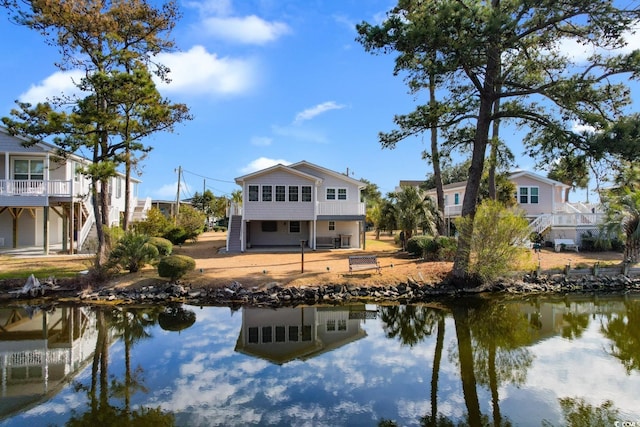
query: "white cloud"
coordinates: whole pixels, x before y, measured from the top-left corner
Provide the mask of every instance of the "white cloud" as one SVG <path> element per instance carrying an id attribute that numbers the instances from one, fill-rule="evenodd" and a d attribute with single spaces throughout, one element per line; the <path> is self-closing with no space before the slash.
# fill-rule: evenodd
<path id="1" fill-rule="evenodd" d="M 624 33 L 623 37 L 627 43 L 625 46 L 614 49 L 609 49 L 597 48 L 592 45 L 585 45 L 578 43 L 575 39 L 567 38 L 561 39 L 558 41 L 557 48 L 561 54 L 568 57 L 573 61 L 579 64 L 586 62 L 589 57 L 595 53 L 600 54 L 604 56 L 624 54 L 628 54 L 635 50 L 640 43 L 640 35 L 634 31 L 628 31 Z"/>
<path id="2" fill-rule="evenodd" d="M 81 92 L 76 85 L 84 75 L 81 71 L 77 70 L 71 71 L 58 71 L 46 78 L 39 84 L 31 86 L 28 91 L 19 96 L 19 101 L 35 104 L 49 100 L 54 97 L 64 95 L 69 96 L 81 94 Z"/>
<path id="3" fill-rule="evenodd" d="M 251 140 L 251 144 L 255 146 L 268 146 L 272 144 L 273 140 L 272 138 L 266 137 L 252 137 Z"/>
<path id="4" fill-rule="evenodd" d="M 240 173 L 246 174 L 267 168 L 279 164 L 288 165 L 292 163 L 288 161 L 281 159 L 270 159 L 265 157 L 261 157 L 251 162 L 246 166 L 240 169 Z"/>
<path id="5" fill-rule="evenodd" d="M 297 124 L 307 120 L 309 120 L 323 113 L 331 110 L 340 109 L 346 107 L 333 101 L 328 101 L 307 109 L 297 114 L 294 121 Z"/>
<path id="6" fill-rule="evenodd" d="M 254 15 L 242 17 L 221 17 L 215 16 L 204 19 L 201 25 L 204 32 L 214 37 L 234 42 L 245 44 L 262 45 L 274 41 L 282 36 L 292 32 L 287 24 L 280 22 L 270 22 Z"/>
<path id="7" fill-rule="evenodd" d="M 321 133 L 317 131 L 305 129 L 301 127 L 295 126 L 281 126 L 273 125 L 272 128 L 273 133 L 279 136 L 281 136 L 295 139 L 297 141 L 307 141 L 315 143 L 319 143 L 324 144 L 328 142 L 326 136 Z"/>
<path id="8" fill-rule="evenodd" d="M 224 94 L 236 94 L 245 92 L 251 88 L 255 82 L 256 74 L 256 65 L 253 61 L 245 59 L 235 59 L 227 57 L 219 58 L 216 54 L 208 53 L 203 46 L 197 45 L 186 52 L 182 52 L 158 55 L 156 59 L 164 65 L 170 68 L 171 72 L 169 76 L 172 81 L 168 84 L 159 82 L 158 86 L 172 92 L 215 95 Z"/>
<path id="9" fill-rule="evenodd" d="M 189 1 L 184 3 L 185 7 L 193 8 L 199 10 L 201 14 L 209 16 L 210 15 L 230 15 L 232 12 L 232 7 L 231 0 L 206 0 L 204 1 Z"/>
<path id="10" fill-rule="evenodd" d="M 575 133 L 583 134 L 584 133 L 592 133 L 590 134 L 596 133 L 596 129 L 592 126 L 579 123 L 575 120 L 572 125 L 572 126 L 571 130 Z"/>
<path id="11" fill-rule="evenodd" d="M 164 185 L 158 189 L 152 191 L 154 198 L 169 200 L 175 200 L 177 191 L 177 180 L 175 183 L 169 184 Z M 185 197 L 184 194 L 192 194 L 191 190 L 186 183 L 181 183 L 181 197 Z"/>

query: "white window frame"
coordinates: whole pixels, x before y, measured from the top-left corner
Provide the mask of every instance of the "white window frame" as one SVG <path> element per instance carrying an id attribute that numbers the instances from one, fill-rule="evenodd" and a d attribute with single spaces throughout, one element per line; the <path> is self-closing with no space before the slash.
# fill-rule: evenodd
<path id="1" fill-rule="evenodd" d="M 12 158 L 12 165 L 13 179 L 20 180 L 44 180 L 45 174 L 45 160 L 41 158 L 34 158 L 23 157 L 19 158 Z M 16 161 L 27 161 L 27 178 L 16 178 Z M 32 162 L 38 162 L 42 163 L 42 174 L 33 174 L 31 166 Z M 39 176 L 35 178 L 31 175 Z M 20 173 L 20 175 L 25 175 L 24 173 Z"/>
<path id="2" fill-rule="evenodd" d="M 299 187 L 297 186 L 288 186 L 288 201 L 291 202 L 297 202 L 300 200 L 299 193 L 300 195 Z M 292 193 L 291 189 L 295 189 L 296 190 Z"/>
<path id="3" fill-rule="evenodd" d="M 312 202 L 313 197 L 312 194 L 312 187 L 310 186 L 302 186 L 301 189 L 301 201 L 304 202 Z M 305 189 L 308 189 L 308 194 L 305 194 Z M 308 200 L 305 199 L 305 196 L 308 196 Z"/>
<path id="4" fill-rule="evenodd" d="M 328 230 L 331 231 L 335 231 L 335 221 L 328 221 Z"/>
<path id="5" fill-rule="evenodd" d="M 517 198 L 519 204 L 539 204 L 540 195 L 539 186 L 522 186 L 518 188 L 518 200 Z"/>
<path id="6" fill-rule="evenodd" d="M 456 205 L 456 206 L 460 204 L 460 193 L 456 193 L 458 192 L 454 193 L 454 205 Z"/>
<path id="7" fill-rule="evenodd" d="M 274 199 L 273 190 L 273 186 L 271 185 L 262 185 L 261 188 L 261 201 L 264 202 L 272 202 Z M 264 191 L 268 189 L 268 192 Z M 267 196 L 269 197 L 264 197 Z"/>
<path id="8" fill-rule="evenodd" d="M 278 202 L 285 202 L 286 200 L 286 186 L 284 185 L 276 185 L 275 188 L 275 201 Z"/>
<path id="9" fill-rule="evenodd" d="M 301 232 L 301 221 L 289 221 L 289 234 L 300 234 Z M 295 227 L 292 226 L 297 223 L 297 231 L 295 231 Z"/>
<path id="10" fill-rule="evenodd" d="M 334 188 L 326 188 L 326 199 L 327 201 L 331 200 L 332 201 L 336 200 L 337 195 L 336 194 L 336 189 Z"/>
<path id="11" fill-rule="evenodd" d="M 255 202 L 259 201 L 260 195 L 260 186 L 258 185 L 248 185 L 248 201 L 252 202 L 256 201 Z M 253 188 L 254 192 L 252 194 L 252 190 Z M 255 195 L 255 197 L 251 196 Z"/>
<path id="12" fill-rule="evenodd" d="M 338 188 L 337 191 L 337 200 L 342 201 L 346 201 L 347 199 L 347 188 Z"/>

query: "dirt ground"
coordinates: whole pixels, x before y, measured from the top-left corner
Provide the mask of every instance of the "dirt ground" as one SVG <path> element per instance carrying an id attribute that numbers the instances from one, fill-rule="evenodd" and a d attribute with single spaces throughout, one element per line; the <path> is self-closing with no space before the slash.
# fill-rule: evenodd
<path id="1" fill-rule="evenodd" d="M 282 285 L 295 286 L 329 284 L 386 285 L 414 280 L 419 283 L 432 283 L 440 281 L 451 269 L 452 262 L 426 262 L 410 258 L 393 245 L 393 236 L 383 235 L 380 240 L 375 240 L 373 233 L 367 233 L 366 254 L 376 254 L 381 266 L 381 275 L 373 269 L 349 273 L 348 256 L 362 254 L 363 250 L 351 249 L 337 249 L 312 251 L 307 248 L 303 254 L 299 251 L 283 253 L 249 251 L 241 254 L 228 254 L 223 251 L 226 241 L 226 233 L 208 232 L 200 236 L 197 242 L 189 242 L 180 247 L 174 247 L 174 253 L 187 255 L 195 259 L 197 268 L 182 279 L 186 283 L 190 283 L 196 287 L 222 286 L 236 281 L 246 286 L 258 286 L 276 282 Z M 539 261 L 542 270 L 561 269 L 570 262 L 572 266 L 591 266 L 597 261 L 606 264 L 619 264 L 622 260 L 622 254 L 613 252 L 599 253 L 554 252 L 547 248 L 538 253 L 531 252 L 527 267 L 533 270 Z M 115 286 L 125 286 L 151 284 L 159 280 L 154 268 L 147 267 L 142 272 L 120 276 L 115 282 Z"/>

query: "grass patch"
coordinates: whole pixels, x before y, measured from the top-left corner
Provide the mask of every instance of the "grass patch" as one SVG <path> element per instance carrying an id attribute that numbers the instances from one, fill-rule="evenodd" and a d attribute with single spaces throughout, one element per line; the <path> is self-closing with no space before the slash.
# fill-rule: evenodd
<path id="1" fill-rule="evenodd" d="M 74 277 L 81 271 L 89 268 L 93 263 L 91 259 L 65 258 L 18 258 L 6 256 L 0 256 L 0 264 L 3 268 L 0 272 L 0 280 L 11 279 L 26 279 L 32 274 L 39 278 L 44 278 L 52 276 L 58 278 Z"/>

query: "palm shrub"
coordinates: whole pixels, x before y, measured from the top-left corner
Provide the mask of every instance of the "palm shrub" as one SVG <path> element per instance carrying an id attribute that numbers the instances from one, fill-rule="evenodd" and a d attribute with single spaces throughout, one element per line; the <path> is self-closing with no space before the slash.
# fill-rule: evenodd
<path id="1" fill-rule="evenodd" d="M 118 266 L 128 271 L 133 273 L 138 271 L 147 264 L 151 263 L 159 258 L 159 252 L 156 246 L 150 243 L 149 236 L 132 232 L 126 232 L 111 251 L 109 259 L 109 265 Z"/>
<path id="2" fill-rule="evenodd" d="M 163 257 L 158 264 L 158 273 L 160 277 L 168 278 L 172 281 L 175 281 L 184 276 L 186 273 L 195 269 L 195 261 L 193 258 L 183 255 L 168 255 L 170 256 Z"/>
<path id="3" fill-rule="evenodd" d="M 478 207 L 473 224 L 473 230 L 472 234 L 469 273 L 483 282 L 491 282 L 509 272 L 519 268 L 524 259 L 526 252 L 522 250 L 522 242 L 526 240 L 530 233 L 528 223 L 521 211 L 506 207 L 498 201 L 490 200 L 485 200 Z M 455 222 L 459 230 L 463 230 L 471 225 L 469 217 L 461 217 Z"/>
<path id="4" fill-rule="evenodd" d="M 160 237 L 150 237 L 149 242 L 157 248 L 160 256 L 166 256 L 172 254 L 173 245 L 171 241 L 167 239 Z"/>
<path id="5" fill-rule="evenodd" d="M 603 228 L 607 235 L 621 236 L 625 239 L 624 252 L 625 259 L 632 263 L 637 263 L 640 259 L 640 191 L 635 191 L 627 187 L 623 187 L 619 194 L 610 195 L 605 201 L 606 211 L 606 216 L 605 223 Z"/>

